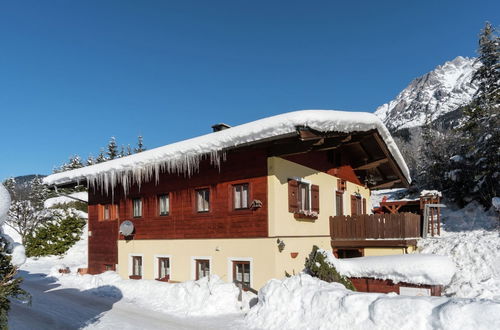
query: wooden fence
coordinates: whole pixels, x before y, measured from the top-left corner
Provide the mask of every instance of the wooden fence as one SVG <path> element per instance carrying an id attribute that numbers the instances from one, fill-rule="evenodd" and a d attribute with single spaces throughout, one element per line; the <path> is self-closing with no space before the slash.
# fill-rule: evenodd
<path id="1" fill-rule="evenodd" d="M 333 240 L 353 240 L 376 239 L 401 239 L 421 237 L 421 224 L 420 215 L 409 213 L 398 213 L 394 214 L 381 214 L 346 216 L 340 216 L 330 217 L 330 234 Z"/>

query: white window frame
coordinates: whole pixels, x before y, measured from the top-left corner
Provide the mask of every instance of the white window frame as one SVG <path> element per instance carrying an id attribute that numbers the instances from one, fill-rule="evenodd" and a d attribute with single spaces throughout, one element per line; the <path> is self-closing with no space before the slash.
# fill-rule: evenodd
<path id="1" fill-rule="evenodd" d="M 142 198 L 132 198 L 132 212 L 133 218 L 139 218 L 143 217 L 143 202 Z M 135 215 L 135 201 L 138 200 L 140 201 L 140 215 L 138 216 Z"/>
<path id="2" fill-rule="evenodd" d="M 168 193 L 164 193 L 166 194 L 162 194 L 158 195 L 158 215 L 161 216 L 166 216 L 170 215 L 170 194 Z M 161 199 L 164 197 L 166 197 L 167 201 L 166 206 L 167 209 L 165 214 L 162 214 L 161 211 L 161 204 L 162 206 Z"/>
<path id="3" fill-rule="evenodd" d="M 236 210 L 244 210 L 249 208 L 250 206 L 250 184 L 247 182 L 243 182 L 245 183 L 241 183 L 233 184 L 232 187 L 233 209 Z M 246 186 L 246 204 L 243 208 L 242 202 L 244 200 L 242 199 L 243 195 L 243 190 L 239 191 L 240 197 L 240 206 L 238 209 L 236 206 L 236 196 L 237 194 L 236 187 L 244 187 L 242 186 Z"/>
<path id="4" fill-rule="evenodd" d="M 170 274 L 170 279 L 172 279 L 172 262 L 173 264 L 172 259 L 173 261 L 172 255 L 169 255 L 155 254 L 153 259 L 154 265 L 153 269 L 154 273 L 154 279 L 157 279 L 159 274 L 159 258 L 169 258 Z"/>
<path id="5" fill-rule="evenodd" d="M 196 195 L 196 211 L 199 213 L 206 213 L 210 212 L 211 206 L 211 196 L 210 188 L 198 188 L 200 189 L 195 189 Z M 200 201 L 199 199 L 201 195 L 200 193 L 203 191 L 204 193 L 204 191 L 208 192 L 208 196 L 207 209 L 204 209 L 200 210 Z M 204 202 L 204 199 L 201 201 Z"/>
<path id="6" fill-rule="evenodd" d="M 313 210 L 312 209 L 312 194 L 311 190 L 312 186 L 312 182 L 299 177 L 295 177 L 292 179 L 298 182 L 298 194 L 297 198 L 299 198 L 300 194 L 300 185 L 301 183 L 309 185 L 308 194 L 309 211 Z M 297 204 L 299 205 L 301 204 L 299 200 L 297 200 Z M 301 211 L 305 211 L 304 209 L 300 209 L 299 207 L 299 212 Z"/>
<path id="7" fill-rule="evenodd" d="M 212 257 L 210 256 L 191 256 L 191 278 L 192 280 L 196 280 L 196 260 L 200 259 L 201 260 L 208 260 L 209 262 L 209 275 L 212 275 Z"/>
<path id="8" fill-rule="evenodd" d="M 128 255 L 128 275 L 131 276 L 133 275 L 133 257 L 141 257 L 142 259 L 141 272 L 141 276 L 143 279 L 145 275 L 144 273 L 144 269 L 145 261 L 144 254 L 141 254 L 133 253 Z"/>
<path id="9" fill-rule="evenodd" d="M 254 269 L 253 258 L 251 257 L 228 257 L 227 274 L 228 281 L 233 284 L 233 262 L 238 261 L 242 261 L 249 262 L 250 266 L 250 287 L 254 287 L 253 282 L 254 284 Z"/>

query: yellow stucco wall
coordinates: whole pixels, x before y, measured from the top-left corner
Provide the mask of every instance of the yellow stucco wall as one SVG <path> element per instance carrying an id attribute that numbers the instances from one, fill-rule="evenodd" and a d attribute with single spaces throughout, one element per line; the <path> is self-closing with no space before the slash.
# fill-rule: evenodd
<path id="1" fill-rule="evenodd" d="M 289 274 L 296 274 L 303 270 L 305 258 L 311 250 L 313 245 L 317 245 L 325 249 L 329 249 L 330 242 L 329 238 L 319 237 L 304 237 L 300 238 L 285 237 L 281 238 L 285 244 L 284 250 L 279 252 L 276 238 L 242 239 L 208 239 L 174 240 L 134 240 L 126 242 L 121 239 L 118 243 L 118 271 L 121 277 L 126 278 L 131 274 L 131 256 L 141 256 L 143 263 L 143 279 L 155 279 L 157 272 L 157 257 L 170 257 L 171 281 L 187 281 L 195 278 L 195 259 L 210 259 L 210 270 L 212 274 L 216 274 L 226 281 L 232 281 L 232 260 L 251 261 L 251 286 L 259 290 L 270 278 L 283 278 L 286 270 Z M 298 252 L 298 256 L 292 259 L 291 252 Z"/>
<path id="2" fill-rule="evenodd" d="M 313 235 L 329 235 L 329 217 L 335 215 L 335 192 L 337 188 L 337 177 L 307 167 L 278 157 L 270 157 L 268 160 L 268 188 L 269 236 L 290 236 Z M 320 211 L 318 217 L 315 221 L 303 220 L 299 220 L 295 219 L 293 213 L 288 212 L 288 179 L 292 178 L 300 178 L 305 181 L 319 186 L 320 206 Z M 343 202 L 344 214 L 351 214 L 351 209 L 350 196 L 357 192 L 367 200 L 367 212 L 372 209 L 371 204 L 370 191 L 364 187 L 347 181 Z"/>

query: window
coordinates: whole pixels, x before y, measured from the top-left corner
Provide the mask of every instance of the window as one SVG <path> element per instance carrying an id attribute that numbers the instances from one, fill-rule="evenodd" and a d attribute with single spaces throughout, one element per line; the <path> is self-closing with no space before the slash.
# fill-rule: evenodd
<path id="1" fill-rule="evenodd" d="M 293 179 L 289 179 L 288 184 L 288 192 L 289 212 L 295 213 L 296 216 L 302 217 L 306 215 L 313 218 L 316 218 L 320 211 L 319 204 L 319 186 L 302 181 Z"/>
<path id="2" fill-rule="evenodd" d="M 210 261 L 205 259 L 197 259 L 195 260 L 196 270 L 196 278 L 194 279 L 198 280 L 202 278 L 210 275 Z"/>
<path id="3" fill-rule="evenodd" d="M 209 189 L 199 189 L 201 190 L 196 190 L 197 210 L 197 212 L 208 212 L 209 210 L 209 206 L 210 198 Z"/>
<path id="4" fill-rule="evenodd" d="M 300 211 L 309 211 L 310 209 L 310 187 L 309 183 L 299 182 L 299 188 L 298 193 L 299 191 L 298 198 L 298 206 Z"/>
<path id="5" fill-rule="evenodd" d="M 249 207 L 248 203 L 249 197 L 249 193 L 248 184 L 238 184 L 233 186 L 234 209 L 246 209 Z"/>
<path id="6" fill-rule="evenodd" d="M 337 190 L 335 198 L 336 208 L 336 214 L 337 216 L 341 216 L 344 214 L 343 211 L 343 193 L 338 191 Z"/>
<path id="7" fill-rule="evenodd" d="M 138 217 L 142 217 L 142 200 L 139 198 L 135 199 L 133 199 L 133 217 L 137 218 Z"/>
<path id="8" fill-rule="evenodd" d="M 142 277 L 142 257 L 140 256 L 132 256 L 132 276 L 138 278 Z"/>
<path id="9" fill-rule="evenodd" d="M 110 205 L 108 204 L 103 206 L 103 219 L 105 220 L 109 220 L 110 218 Z"/>
<path id="10" fill-rule="evenodd" d="M 104 264 L 104 271 L 110 271 L 114 270 L 114 266 L 111 264 Z"/>
<path id="11" fill-rule="evenodd" d="M 164 194 L 166 195 L 161 195 L 158 197 L 159 213 L 160 216 L 165 216 L 169 214 L 170 210 L 170 205 L 169 194 Z"/>
<path id="12" fill-rule="evenodd" d="M 168 280 L 170 277 L 170 263 L 169 258 L 165 257 L 159 257 L 158 260 L 158 279 L 164 279 Z"/>
<path id="13" fill-rule="evenodd" d="M 363 214 L 362 202 L 362 198 L 360 196 L 352 195 L 351 198 L 351 215 L 358 215 Z"/>
<path id="14" fill-rule="evenodd" d="M 364 257 L 364 250 L 362 249 L 336 249 L 335 248 L 334 253 L 339 259 L 350 258 Z"/>
<path id="15" fill-rule="evenodd" d="M 245 285 L 249 287 L 251 286 L 250 271 L 250 262 L 248 261 L 233 261 L 233 281 L 241 282 Z"/>

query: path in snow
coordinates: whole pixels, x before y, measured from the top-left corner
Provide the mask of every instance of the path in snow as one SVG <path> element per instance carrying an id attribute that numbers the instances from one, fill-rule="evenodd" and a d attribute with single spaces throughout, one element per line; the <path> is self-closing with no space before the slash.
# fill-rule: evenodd
<path id="1" fill-rule="evenodd" d="M 27 271 L 21 271 L 20 276 L 24 277 L 23 288 L 30 292 L 33 297 L 31 306 L 13 300 L 9 314 L 9 328 L 22 330 L 35 329 L 39 330 L 48 329 L 76 329 L 80 328 L 93 329 L 221 329 L 244 329 L 243 315 L 232 315 L 209 318 L 180 318 L 167 314 L 138 307 L 130 302 L 126 302 L 118 298 L 95 296 L 91 290 L 85 291 L 69 288 L 61 288 L 56 280 L 43 274 L 31 273 Z"/>

